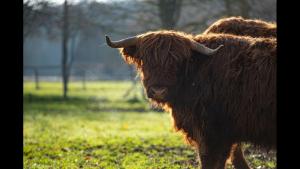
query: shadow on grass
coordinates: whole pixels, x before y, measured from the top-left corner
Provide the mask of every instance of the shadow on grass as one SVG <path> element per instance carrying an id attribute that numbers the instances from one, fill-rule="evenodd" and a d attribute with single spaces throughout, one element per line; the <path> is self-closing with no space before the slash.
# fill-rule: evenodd
<path id="1" fill-rule="evenodd" d="M 143 145 L 133 145 L 129 143 L 125 143 L 121 144 L 114 144 L 116 145 L 106 144 L 100 145 L 87 147 L 83 149 L 82 148 L 83 152 L 86 156 L 90 156 L 99 159 L 103 158 L 103 155 L 96 153 L 103 150 L 106 150 L 112 153 L 109 155 L 113 156 L 117 155 L 119 157 L 117 161 L 115 161 L 116 164 L 121 163 L 119 162 L 123 161 L 124 157 L 131 154 L 138 153 L 143 154 L 149 158 L 147 159 L 169 159 L 168 163 L 180 165 L 191 165 L 195 167 L 199 167 L 199 161 L 197 160 L 197 156 L 195 151 L 193 149 L 186 146 L 181 146 L 159 145 L 146 143 Z M 70 152 L 73 148 L 77 149 L 75 147 L 69 149 Z"/>
<path id="2" fill-rule="evenodd" d="M 55 95 L 43 95 L 43 96 L 31 94 L 25 94 L 24 93 L 23 98 L 24 103 L 32 103 L 30 102 L 39 103 L 53 103 L 57 102 L 72 103 L 79 103 L 86 104 L 92 101 L 95 101 L 108 102 L 109 100 L 105 98 L 86 97 L 72 96 L 67 97 L 66 99 L 61 96 Z"/>
<path id="3" fill-rule="evenodd" d="M 84 112 L 88 111 L 97 112 L 112 112 L 110 111 L 119 112 L 146 112 L 150 110 L 147 102 L 143 100 L 139 100 L 138 98 L 130 98 L 126 100 L 111 100 L 106 98 L 94 97 L 74 96 L 70 96 L 65 99 L 60 96 L 54 95 L 43 95 L 43 96 L 31 94 L 24 94 L 23 99 L 25 110 L 30 110 L 46 112 L 52 112 L 63 113 L 64 111 L 69 112 L 80 111 Z"/>

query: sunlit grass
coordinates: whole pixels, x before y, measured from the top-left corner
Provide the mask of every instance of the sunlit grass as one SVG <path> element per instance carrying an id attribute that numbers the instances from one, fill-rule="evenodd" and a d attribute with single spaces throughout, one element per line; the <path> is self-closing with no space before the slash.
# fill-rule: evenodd
<path id="1" fill-rule="evenodd" d="M 81 83 L 70 83 L 69 98 L 65 100 L 62 99 L 62 87 L 61 83 L 55 82 L 43 82 L 40 84 L 41 90 L 35 90 L 34 83 L 26 82 L 24 85 L 24 168 L 32 169 L 57 168 L 74 168 L 133 169 L 182 168 L 197 168 L 197 164 L 195 151 L 190 147 L 185 144 L 180 133 L 173 132 L 171 121 L 168 113 L 162 112 L 155 112 L 151 110 L 147 101 L 143 99 L 140 85 L 135 92 L 127 98 L 123 98 L 123 95 L 130 86 L 130 82 L 90 82 L 86 84 L 87 89 L 83 91 Z M 247 157 L 253 167 L 263 166 L 263 168 L 276 168 L 276 162 L 274 158 L 266 159 L 259 158 L 251 154 Z M 248 145 L 246 149 L 250 149 Z"/>

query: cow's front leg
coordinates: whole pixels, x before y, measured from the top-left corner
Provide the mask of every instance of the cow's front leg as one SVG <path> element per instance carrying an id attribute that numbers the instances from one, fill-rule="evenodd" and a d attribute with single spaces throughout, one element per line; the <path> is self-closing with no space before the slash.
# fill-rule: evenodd
<path id="1" fill-rule="evenodd" d="M 231 156 L 232 164 L 234 165 L 235 169 L 251 169 L 248 165 L 243 153 L 241 144 L 236 144 L 232 146 L 232 152 Z"/>
<path id="2" fill-rule="evenodd" d="M 230 144 L 220 143 L 214 143 L 216 144 L 210 143 L 201 143 L 201 145 L 199 148 L 198 153 L 201 163 L 202 169 L 224 169 L 226 161 L 230 154 L 231 146 Z"/>

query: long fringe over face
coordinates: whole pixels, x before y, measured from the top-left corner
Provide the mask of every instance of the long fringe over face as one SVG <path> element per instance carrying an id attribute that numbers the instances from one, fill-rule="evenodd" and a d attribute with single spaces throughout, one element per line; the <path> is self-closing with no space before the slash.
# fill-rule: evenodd
<path id="1" fill-rule="evenodd" d="M 190 48 L 192 43 L 188 40 L 193 38 L 193 36 L 182 32 L 170 31 L 157 31 L 153 32 L 149 32 L 138 36 L 138 41 L 135 47 L 124 48 L 120 49 L 120 51 L 123 57 L 128 64 L 134 64 L 138 67 L 141 67 L 142 65 L 155 66 L 167 67 L 174 64 L 175 62 L 179 62 L 186 58 L 188 58 L 191 56 L 191 52 Z"/>
<path id="2" fill-rule="evenodd" d="M 191 48 L 191 40 L 193 36 L 185 33 L 173 31 L 156 31 L 154 32 L 149 32 L 138 36 L 138 41 L 135 47 L 125 48 L 121 49 L 121 53 L 124 59 L 128 64 L 132 64 L 136 65 L 142 80 L 144 86 L 146 90 L 150 87 L 154 85 L 171 87 L 176 85 L 177 81 L 177 73 L 181 63 L 185 60 L 188 60 L 191 56 L 192 53 Z M 156 100 L 151 100 L 155 105 L 164 106 L 160 102 Z"/>

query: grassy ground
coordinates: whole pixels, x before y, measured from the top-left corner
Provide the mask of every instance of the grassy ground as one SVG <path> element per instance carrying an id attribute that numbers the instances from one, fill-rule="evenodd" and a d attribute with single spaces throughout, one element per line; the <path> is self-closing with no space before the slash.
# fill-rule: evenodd
<path id="1" fill-rule="evenodd" d="M 171 121 L 168 113 L 160 112 L 154 112 L 147 103 L 142 98 L 140 88 L 136 92 L 136 96 L 132 95 L 126 98 L 122 96 L 131 85 L 129 82 L 91 82 L 87 83 L 87 89 L 83 90 L 80 83 L 70 83 L 69 99 L 65 100 L 61 99 L 61 83 L 51 82 L 44 82 L 40 84 L 41 89 L 35 90 L 34 83 L 28 82 L 24 82 L 24 168 L 37 169 L 51 168 L 53 169 L 60 168 L 77 169 L 75 168 L 132 169 L 140 169 L 197 168 L 196 154 L 192 148 L 185 145 L 180 133 L 176 133 L 172 130 Z M 276 168 L 276 155 L 273 151 L 267 154 L 258 151 L 247 145 L 245 146 L 247 158 L 253 168 Z"/>

